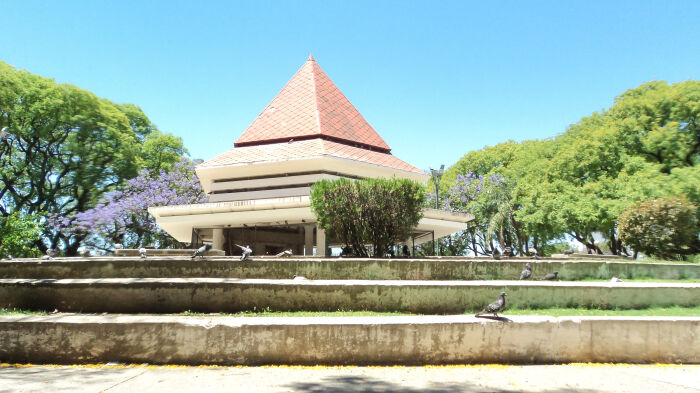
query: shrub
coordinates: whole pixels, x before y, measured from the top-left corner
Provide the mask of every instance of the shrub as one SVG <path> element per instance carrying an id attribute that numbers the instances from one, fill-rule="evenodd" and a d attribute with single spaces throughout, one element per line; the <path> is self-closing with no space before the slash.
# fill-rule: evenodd
<path id="1" fill-rule="evenodd" d="M 337 180 L 323 180 L 314 184 L 311 191 L 311 207 L 317 217 L 319 225 L 327 231 L 329 237 L 341 241 L 357 256 L 369 256 L 366 246 L 371 244 L 374 257 L 385 256 L 393 245 L 406 240 L 411 237 L 411 232 L 422 216 L 421 210 L 426 202 L 426 195 L 422 185 L 407 179 L 367 179 L 359 180 L 339 179 Z"/>
<path id="2" fill-rule="evenodd" d="M 42 254 L 34 245 L 36 241 L 40 238 L 41 228 L 38 217 L 21 214 L 16 212 L 8 216 L 0 216 L 0 258 L 11 255 L 15 257 L 36 257 Z"/>
<path id="3" fill-rule="evenodd" d="M 697 207 L 688 201 L 677 198 L 658 198 L 634 204 L 620 216 L 618 229 L 622 243 L 633 249 L 649 255 L 666 259 L 670 259 L 677 255 L 689 255 L 698 251 L 698 236 L 699 230 L 697 218 Z"/>

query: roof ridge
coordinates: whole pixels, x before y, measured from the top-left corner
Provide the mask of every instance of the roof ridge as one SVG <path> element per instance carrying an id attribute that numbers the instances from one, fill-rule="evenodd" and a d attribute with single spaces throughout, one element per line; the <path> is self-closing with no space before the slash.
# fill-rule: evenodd
<path id="1" fill-rule="evenodd" d="M 319 107 L 319 100 L 317 88 L 316 73 L 314 67 L 314 65 L 318 66 L 311 54 L 307 62 L 311 62 L 311 70 L 312 84 L 313 96 L 315 105 L 315 113 L 314 113 L 316 120 L 315 124 L 318 129 L 319 134 L 323 134 L 323 130 L 322 128 Z"/>

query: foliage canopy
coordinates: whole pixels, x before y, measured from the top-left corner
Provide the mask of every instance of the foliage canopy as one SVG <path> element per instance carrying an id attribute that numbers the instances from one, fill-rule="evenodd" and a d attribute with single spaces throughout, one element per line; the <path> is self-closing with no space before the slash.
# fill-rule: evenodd
<path id="1" fill-rule="evenodd" d="M 371 245 L 372 255 L 376 257 L 386 256 L 390 251 L 391 247 L 410 238 L 412 229 L 417 225 L 422 215 L 421 209 L 425 206 L 426 196 L 424 188 L 419 184 L 407 179 L 373 179 L 351 180 L 342 178 L 337 180 L 323 180 L 314 184 L 311 190 L 311 207 L 317 217 L 319 225 L 325 229 L 330 237 L 339 240 L 352 250 L 355 256 L 369 256 L 367 246 Z"/>

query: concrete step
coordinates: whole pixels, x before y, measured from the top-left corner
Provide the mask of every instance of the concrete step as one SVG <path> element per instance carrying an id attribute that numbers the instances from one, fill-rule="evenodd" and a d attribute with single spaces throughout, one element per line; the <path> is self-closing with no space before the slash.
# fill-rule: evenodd
<path id="1" fill-rule="evenodd" d="M 129 257 L 103 257 L 99 258 L 59 258 L 49 261 L 35 259 L 7 261 L 0 263 L 0 278 L 102 278 L 135 277 L 199 277 L 287 279 L 299 275 L 315 279 L 431 280 L 517 279 L 527 262 L 531 262 L 534 278 L 557 270 L 563 280 L 578 280 L 586 278 L 609 279 L 614 276 L 619 278 L 648 277 L 663 279 L 700 278 L 700 264 L 669 264 L 611 261 L 523 260 L 499 261 L 459 259 L 324 259 L 302 258 L 276 259 L 256 259 L 244 261 L 229 257 L 210 257 L 195 261 L 185 257 L 156 257 L 144 259 Z"/>
<path id="2" fill-rule="evenodd" d="M 82 316 L 78 315 L 34 316 L 0 316 L 0 360 L 7 362 L 67 364 L 109 362 L 171 364 L 205 364 L 250 365 L 278 364 L 369 365 L 375 364 L 398 365 L 467 363 L 549 363 L 584 362 L 672 363 L 700 364 L 700 318 L 652 317 L 565 317 L 513 316 L 507 321 L 494 321 L 465 316 L 277 318 L 188 317 L 141 315 Z"/>
<path id="3" fill-rule="evenodd" d="M 468 310 L 479 310 L 496 299 L 501 291 L 507 292 L 507 304 L 521 308 L 569 307 L 642 308 L 653 306 L 697 306 L 700 302 L 700 284 L 688 283 L 645 283 L 506 281 L 448 281 L 354 280 L 287 280 L 208 278 L 113 278 L 109 279 L 62 279 L 58 280 L 0 279 L 0 307 L 24 309 L 122 313 L 175 313 L 189 310 L 201 312 L 234 312 L 268 308 L 278 311 L 325 311 L 348 310 L 395 311 L 421 313 L 462 313 Z"/>

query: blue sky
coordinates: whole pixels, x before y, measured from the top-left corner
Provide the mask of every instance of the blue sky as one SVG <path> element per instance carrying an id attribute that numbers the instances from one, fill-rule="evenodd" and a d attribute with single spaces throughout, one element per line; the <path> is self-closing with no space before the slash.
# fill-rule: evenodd
<path id="1" fill-rule="evenodd" d="M 182 137 L 193 158 L 209 159 L 231 148 L 237 138 L 312 53 L 319 64 L 392 148 L 395 155 L 422 169 L 443 163 L 450 166 L 469 151 L 509 140 L 542 139 L 560 134 L 582 117 L 612 105 L 615 95 L 650 80 L 681 81 L 700 78 L 700 1 L 494 1 L 490 2 L 444 1 L 247 1 L 3 1 L 0 7 L 0 60 L 58 81 L 71 83 L 114 101 L 139 105 L 162 130 Z"/>

